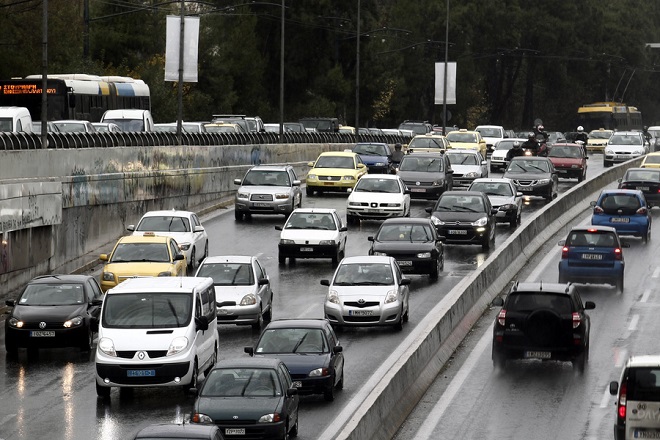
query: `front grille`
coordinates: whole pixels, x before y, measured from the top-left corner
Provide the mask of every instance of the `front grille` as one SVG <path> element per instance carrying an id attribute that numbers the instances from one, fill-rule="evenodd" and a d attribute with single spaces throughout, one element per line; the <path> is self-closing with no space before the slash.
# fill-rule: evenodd
<path id="1" fill-rule="evenodd" d="M 344 316 L 344 321 L 346 322 L 361 323 L 368 323 L 379 322 L 380 318 L 380 316 Z"/>
<path id="2" fill-rule="evenodd" d="M 319 176 L 318 179 L 320 181 L 337 181 L 341 180 L 341 176 Z"/>
<path id="3" fill-rule="evenodd" d="M 535 185 L 537 181 L 535 180 L 514 180 L 514 183 L 517 185 L 526 186 L 530 186 Z"/>
<path id="4" fill-rule="evenodd" d="M 151 359 L 165 357 L 167 353 L 167 350 L 148 350 L 146 352 Z M 133 350 L 134 351 L 116 351 L 118 357 L 128 359 L 133 359 L 137 351 Z"/>
<path id="5" fill-rule="evenodd" d="M 345 306 L 361 308 L 372 307 L 379 306 L 380 303 L 375 301 L 367 301 L 362 303 L 355 301 L 348 301 L 343 303 Z"/>
<path id="6" fill-rule="evenodd" d="M 271 194 L 252 194 L 250 198 L 251 201 L 272 201 L 273 199 L 273 195 Z"/>
<path id="7" fill-rule="evenodd" d="M 50 330 L 63 329 L 63 322 L 45 322 L 46 326 L 42 328 L 38 325 L 43 321 L 35 321 L 33 322 L 25 322 L 21 330 L 29 329 L 46 330 Z"/>

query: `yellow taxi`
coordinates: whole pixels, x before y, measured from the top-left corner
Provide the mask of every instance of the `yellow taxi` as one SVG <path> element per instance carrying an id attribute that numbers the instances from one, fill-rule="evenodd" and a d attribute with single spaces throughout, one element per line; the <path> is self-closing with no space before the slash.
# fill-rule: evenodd
<path id="1" fill-rule="evenodd" d="M 476 131 L 469 131 L 465 129 L 461 129 L 459 130 L 451 131 L 447 133 L 446 137 L 450 144 L 450 148 L 463 149 L 475 149 L 481 153 L 483 157 L 486 157 L 487 151 L 487 145 L 480 132 Z"/>
<path id="2" fill-rule="evenodd" d="M 407 153 L 418 152 L 422 152 L 426 153 L 431 152 L 442 152 L 450 148 L 449 143 L 445 136 L 430 133 L 428 134 L 414 136 L 407 146 Z"/>
<path id="3" fill-rule="evenodd" d="M 643 168 L 653 168 L 660 169 L 660 152 L 652 152 L 648 154 L 647 154 L 643 160 L 641 166 Z"/>
<path id="4" fill-rule="evenodd" d="M 598 129 L 590 131 L 588 135 L 587 146 L 587 151 L 604 151 L 609 139 L 615 131 L 611 130 L 607 130 L 603 128 Z"/>
<path id="5" fill-rule="evenodd" d="M 104 292 L 129 278 L 137 276 L 185 276 L 187 263 L 184 255 L 181 251 L 178 244 L 173 238 L 165 236 L 158 236 L 153 232 L 145 232 L 143 236 L 127 236 L 120 238 L 110 254 L 101 254 L 99 259 L 106 262 L 100 277 L 101 288 Z"/>
<path id="6" fill-rule="evenodd" d="M 334 151 L 321 153 L 315 162 L 309 162 L 310 169 L 307 175 L 306 182 L 306 195 L 311 196 L 315 191 L 319 193 L 326 192 L 348 191 L 348 188 L 353 188 L 357 182 L 363 175 L 367 174 L 367 167 L 361 160 L 359 155 L 350 151 Z"/>

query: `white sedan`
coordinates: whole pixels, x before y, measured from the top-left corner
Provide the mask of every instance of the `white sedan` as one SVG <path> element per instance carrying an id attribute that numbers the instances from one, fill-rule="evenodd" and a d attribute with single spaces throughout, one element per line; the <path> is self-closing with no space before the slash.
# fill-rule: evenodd
<path id="1" fill-rule="evenodd" d="M 521 217 L 523 202 L 523 193 L 518 190 L 510 179 L 506 178 L 482 178 L 475 179 L 467 191 L 479 191 L 485 193 L 489 199 L 493 208 L 497 209 L 496 222 L 503 222 L 508 223 L 512 227 L 519 225 L 521 221 Z"/>
<path id="2" fill-rule="evenodd" d="M 353 224 L 358 223 L 360 219 L 383 219 L 395 217 L 405 217 L 410 216 L 410 194 L 403 180 L 397 175 L 371 175 L 367 174 L 358 181 L 348 197 L 347 204 L 347 224 Z"/>
<path id="3" fill-rule="evenodd" d="M 144 235 L 145 232 L 153 232 L 157 235 L 169 236 L 175 239 L 186 258 L 189 267 L 192 271 L 197 268 L 198 264 L 208 256 L 208 236 L 198 217 L 194 212 L 174 210 L 164 210 L 160 211 L 150 211 L 144 214 L 137 225 L 129 225 L 126 230 L 134 232 L 132 235 Z"/>

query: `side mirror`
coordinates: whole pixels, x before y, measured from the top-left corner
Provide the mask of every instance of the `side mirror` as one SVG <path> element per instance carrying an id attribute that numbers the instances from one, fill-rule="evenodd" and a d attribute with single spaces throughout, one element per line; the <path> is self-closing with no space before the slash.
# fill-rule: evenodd
<path id="1" fill-rule="evenodd" d="M 401 286 L 410 285 L 411 283 L 411 279 L 409 278 L 402 278 L 400 284 Z"/>
<path id="2" fill-rule="evenodd" d="M 99 257 L 100 260 L 103 261 L 108 261 L 108 255 L 106 254 L 101 254 Z"/>
<path id="3" fill-rule="evenodd" d="M 322 279 L 321 281 L 320 279 L 320 284 L 324 286 L 330 286 L 330 280 L 326 279 Z"/>
<path id="4" fill-rule="evenodd" d="M 443 243 L 446 241 L 446 236 L 438 236 L 438 240 Z"/>
<path id="5" fill-rule="evenodd" d="M 368 236 L 367 239 L 368 241 L 372 242 L 374 241 L 374 237 L 372 236 Z"/>
<path id="6" fill-rule="evenodd" d="M 616 396 L 618 393 L 619 388 L 618 383 L 617 381 L 611 381 L 609 385 L 609 390 L 610 394 Z"/>
<path id="7" fill-rule="evenodd" d="M 286 393 L 287 397 L 291 397 L 297 395 L 298 395 L 298 389 L 293 387 L 288 389 L 287 389 Z"/>
<path id="8" fill-rule="evenodd" d="M 299 180 L 294 180 L 292 185 L 295 186 L 301 186 L 301 181 Z"/>
<path id="9" fill-rule="evenodd" d="M 587 310 L 591 310 L 596 308 L 595 303 L 591 301 L 586 301 L 584 305 L 584 309 Z"/>
<path id="10" fill-rule="evenodd" d="M 522 197 L 525 195 L 521 192 L 516 192 L 516 197 Z"/>
<path id="11" fill-rule="evenodd" d="M 276 229 L 274 230 L 282 231 L 282 226 L 277 225 L 273 227 Z"/>
<path id="12" fill-rule="evenodd" d="M 267 278 L 260 278 L 258 281 L 258 285 L 260 286 L 269 284 L 269 279 Z"/>
<path id="13" fill-rule="evenodd" d="M 308 162 L 308 166 L 311 167 L 315 166 L 314 165 L 314 162 Z"/>
<path id="14" fill-rule="evenodd" d="M 15 305 L 15 300 L 6 300 L 5 303 L 7 306 L 14 307 Z"/>
<path id="15" fill-rule="evenodd" d="M 622 182 L 622 178 L 620 178 L 616 180 L 618 181 L 616 182 L 621 183 Z"/>
<path id="16" fill-rule="evenodd" d="M 595 207 L 597 202 L 595 201 L 591 201 L 590 204 L 591 207 Z"/>
<path id="17" fill-rule="evenodd" d="M 234 184 L 237 185 L 241 185 L 241 179 L 234 179 Z"/>
<path id="18" fill-rule="evenodd" d="M 481 165 L 488 165 L 488 162 L 485 160 L 481 162 Z"/>
<path id="19" fill-rule="evenodd" d="M 174 261 L 184 260 L 185 258 L 186 257 L 182 254 L 178 254 L 174 257 Z"/>
<path id="20" fill-rule="evenodd" d="M 339 353 L 343 351 L 343 347 L 341 346 L 334 346 L 332 350 L 335 354 Z"/>
<path id="21" fill-rule="evenodd" d="M 201 316 L 197 318 L 196 319 L 196 329 L 199 330 L 205 331 L 209 329 L 209 325 L 208 318 L 205 316 Z"/>
<path id="22" fill-rule="evenodd" d="M 91 307 L 92 306 L 101 306 L 103 304 L 103 300 L 101 299 L 95 299 L 90 302 Z"/>
<path id="23" fill-rule="evenodd" d="M 497 307 L 501 307 L 504 305 L 504 301 L 502 297 L 498 296 L 499 297 L 494 298 L 492 302 L 491 301 L 491 305 Z"/>
<path id="24" fill-rule="evenodd" d="M 491 208 L 491 215 L 496 215 L 498 213 L 498 209 L 494 208 Z"/>
<path id="25" fill-rule="evenodd" d="M 434 208 L 435 207 L 426 207 L 425 210 L 425 212 L 430 213 L 432 213 Z"/>
<path id="26" fill-rule="evenodd" d="M 126 230 L 131 231 L 131 232 L 135 230 L 135 225 L 128 225 L 126 229 Z"/>
<path id="27" fill-rule="evenodd" d="M 252 356 L 254 355 L 254 348 L 250 346 L 246 346 L 245 348 L 244 346 L 244 352 Z"/>
<path id="28" fill-rule="evenodd" d="M 349 194 L 353 192 L 353 188 L 349 188 L 351 187 L 347 188 L 347 193 Z"/>
<path id="29" fill-rule="evenodd" d="M 406 188 L 405 188 L 403 192 L 405 194 L 409 194 L 411 193 L 410 189 Z"/>
<path id="30" fill-rule="evenodd" d="M 198 225 L 196 227 L 195 225 L 193 232 L 197 233 L 206 231 L 205 230 L 204 226 Z"/>
<path id="31" fill-rule="evenodd" d="M 348 228 L 345 226 L 343 226 L 339 228 L 339 232 L 344 232 L 348 231 Z"/>

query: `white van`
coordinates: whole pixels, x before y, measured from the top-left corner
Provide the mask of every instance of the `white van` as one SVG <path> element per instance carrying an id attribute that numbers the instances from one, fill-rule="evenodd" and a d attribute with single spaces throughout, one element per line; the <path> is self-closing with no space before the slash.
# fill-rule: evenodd
<path id="1" fill-rule="evenodd" d="M 0 106 L 0 132 L 7 132 L 20 133 L 18 132 L 32 133 L 33 129 L 32 119 L 28 109 L 26 107 L 6 106 Z"/>
<path id="2" fill-rule="evenodd" d="M 610 383 L 610 394 L 617 396 L 614 435 L 615 440 L 624 440 L 640 438 L 652 439 L 660 437 L 660 355 L 644 355 L 629 358 L 622 370 L 619 382 L 614 381 Z"/>
<path id="3" fill-rule="evenodd" d="M 153 118 L 149 110 L 129 109 L 115 109 L 105 111 L 100 122 L 117 124 L 123 132 L 151 132 L 155 131 Z"/>
<path id="4" fill-rule="evenodd" d="M 196 388 L 200 370 L 209 373 L 217 360 L 218 346 L 215 293 L 212 278 L 195 277 L 144 277 L 129 279 L 106 292 L 98 324 L 98 341 L 95 359 L 96 387 L 98 396 L 109 397 L 112 387 L 180 386 L 187 390 Z"/>

